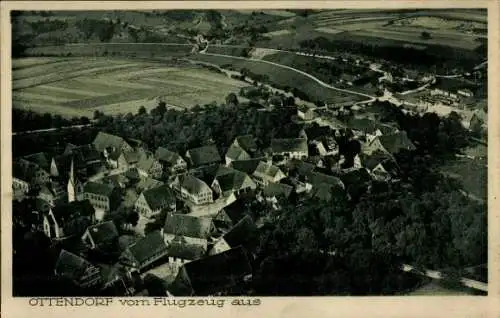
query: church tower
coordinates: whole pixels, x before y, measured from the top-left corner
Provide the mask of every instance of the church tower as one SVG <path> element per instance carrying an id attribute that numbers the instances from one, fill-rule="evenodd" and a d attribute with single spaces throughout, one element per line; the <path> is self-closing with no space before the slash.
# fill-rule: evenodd
<path id="1" fill-rule="evenodd" d="M 77 201 L 81 199 L 80 197 L 83 191 L 82 186 L 78 179 L 75 177 L 74 168 L 74 161 L 72 157 L 71 161 L 71 165 L 70 167 L 69 178 L 67 187 L 68 197 L 68 202 L 70 202 Z"/>

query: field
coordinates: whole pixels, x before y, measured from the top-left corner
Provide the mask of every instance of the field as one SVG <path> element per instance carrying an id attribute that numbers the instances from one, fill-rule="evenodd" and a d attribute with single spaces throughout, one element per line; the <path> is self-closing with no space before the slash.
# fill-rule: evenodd
<path id="1" fill-rule="evenodd" d="M 59 61 L 56 57 L 49 63 L 48 58 L 43 58 L 44 63 L 36 63 L 36 58 L 30 58 L 29 62 L 14 60 L 14 65 L 25 65 L 25 68 L 13 71 L 13 107 L 28 108 L 40 112 L 53 112 L 67 117 L 76 116 L 92 116 L 95 109 L 110 114 L 136 112 L 141 105 L 149 109 L 157 106 L 159 98 L 169 105 L 188 108 L 198 104 L 203 105 L 214 101 L 221 103 L 230 92 L 237 92 L 245 83 L 231 79 L 224 75 L 215 73 L 205 69 L 186 65 L 177 67 L 172 64 L 134 60 L 101 57 L 92 59 L 73 58 Z"/>
<path id="2" fill-rule="evenodd" d="M 349 101 L 358 101 L 367 99 L 366 97 L 340 92 L 323 86 L 304 75 L 295 71 L 255 60 L 247 60 L 239 58 L 199 54 L 192 59 L 194 59 L 226 67 L 230 66 L 238 71 L 245 67 L 253 73 L 261 75 L 267 75 L 270 82 L 285 87 L 296 88 L 304 92 L 314 101 L 324 101 L 330 103 L 339 103 Z"/>

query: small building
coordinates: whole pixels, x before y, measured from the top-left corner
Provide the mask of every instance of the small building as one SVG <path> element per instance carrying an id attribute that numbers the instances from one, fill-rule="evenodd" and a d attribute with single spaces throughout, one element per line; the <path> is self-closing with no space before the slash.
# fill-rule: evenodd
<path id="1" fill-rule="evenodd" d="M 215 193 L 222 195 L 227 196 L 232 193 L 239 194 L 247 191 L 256 189 L 256 185 L 254 181 L 245 173 L 231 168 L 220 167 L 217 172 L 213 182 L 211 186 Z"/>
<path id="2" fill-rule="evenodd" d="M 48 213 L 43 216 L 43 230 L 47 237 L 54 239 L 59 239 L 75 235 L 80 236 L 85 232 L 86 228 L 92 225 L 96 220 L 95 210 L 88 200 L 84 200 L 82 201 L 76 201 L 61 205 L 56 206 L 50 209 Z"/>
<path id="3" fill-rule="evenodd" d="M 177 176 L 175 180 L 172 184 L 172 188 L 174 188 L 179 194 L 182 199 L 187 200 L 197 205 L 207 204 L 213 202 L 213 193 L 210 187 L 203 181 L 189 174 Z"/>
<path id="4" fill-rule="evenodd" d="M 152 153 L 146 153 L 145 155 L 141 156 L 136 165 L 139 172 L 143 177 L 161 178 L 163 173 L 163 166 L 160 161 L 155 158 Z"/>
<path id="5" fill-rule="evenodd" d="M 159 214 L 162 210 L 167 208 L 171 211 L 175 212 L 176 208 L 176 199 L 173 193 L 171 188 L 167 185 L 163 185 L 158 187 L 149 189 L 141 193 L 135 204 L 135 208 L 143 217 L 150 218 Z"/>
<path id="6" fill-rule="evenodd" d="M 200 167 L 212 165 L 221 163 L 222 159 L 218 150 L 215 145 L 210 145 L 188 150 L 186 153 L 186 157 L 192 167 Z"/>
<path id="7" fill-rule="evenodd" d="M 253 175 L 259 164 L 263 159 L 259 158 L 254 158 L 256 159 L 240 160 L 230 161 L 229 167 L 233 168 L 234 169 L 245 173 L 248 175 Z"/>
<path id="8" fill-rule="evenodd" d="M 303 138 L 284 138 L 280 139 L 271 139 L 271 150 L 273 155 L 279 155 L 283 156 L 288 159 L 296 158 L 297 159 L 302 159 L 308 157 L 308 146 L 307 139 Z"/>
<path id="9" fill-rule="evenodd" d="M 286 176 L 278 167 L 268 163 L 261 161 L 254 172 L 253 175 L 254 180 L 261 186 L 266 186 L 270 183 L 276 183 L 286 177 Z"/>
<path id="10" fill-rule="evenodd" d="M 106 149 L 114 151 L 127 152 L 133 150 L 133 147 L 123 138 L 119 136 L 114 135 L 103 132 L 99 132 L 95 138 L 92 143 L 96 150 L 103 154 Z"/>
<path id="11" fill-rule="evenodd" d="M 235 138 L 235 139 L 228 149 L 225 156 L 225 161 L 228 166 L 232 161 L 247 160 L 254 158 L 262 157 L 263 155 L 259 149 L 256 142 L 255 138 L 251 135 L 242 135 L 244 136 L 239 136 Z"/>
<path id="12" fill-rule="evenodd" d="M 118 207 L 119 203 L 119 194 L 117 190 L 113 185 L 88 181 L 84 186 L 84 198 L 90 201 L 94 208 L 99 209 L 105 211 L 109 211 L 114 209 Z"/>
<path id="13" fill-rule="evenodd" d="M 169 245 L 177 237 L 183 237 L 186 241 L 187 244 L 198 244 L 206 247 L 214 229 L 214 225 L 211 218 L 207 217 L 199 217 L 169 212 L 167 215 L 163 229 L 163 234 L 166 244 Z"/>
<path id="14" fill-rule="evenodd" d="M 315 109 L 306 105 L 301 105 L 297 107 L 297 116 L 301 119 L 305 121 L 309 121 L 314 119 L 316 115 L 314 110 Z"/>
<path id="15" fill-rule="evenodd" d="M 55 265 L 54 273 L 57 276 L 65 278 L 71 281 L 76 286 L 85 289 L 101 285 L 101 273 L 99 268 L 83 258 L 63 249 L 60 253 Z"/>
<path id="16" fill-rule="evenodd" d="M 171 175 L 175 175 L 187 171 L 187 162 L 178 154 L 167 149 L 163 147 L 159 147 L 155 153 L 155 157 L 163 166 L 163 170 L 167 172 L 167 173 Z"/>
<path id="17" fill-rule="evenodd" d="M 243 247 L 238 247 L 185 264 L 181 267 L 174 281 L 168 289 L 174 296 L 216 296 L 220 295 L 234 287 L 251 279 L 252 269 L 249 258 Z"/>
<path id="18" fill-rule="evenodd" d="M 168 248 L 160 231 L 153 231 L 138 241 L 129 246 L 122 254 L 119 259 L 121 263 L 134 269 L 140 272 L 142 272 L 149 267 L 167 256 L 168 252 Z"/>
<path id="19" fill-rule="evenodd" d="M 259 243 L 259 237 L 257 228 L 252 219 L 247 215 L 237 223 L 215 243 L 211 250 L 210 249 L 209 255 L 213 255 L 221 253 L 236 247 L 241 246 L 245 248 L 246 250 L 251 252 L 255 250 Z"/>
<path id="20" fill-rule="evenodd" d="M 258 197 L 263 199 L 269 203 L 273 205 L 274 209 L 278 210 L 280 208 L 279 203 L 280 205 L 281 200 L 288 200 L 295 189 L 289 185 L 281 183 L 270 183 L 265 187 L 264 187 L 261 193 Z"/>
<path id="21" fill-rule="evenodd" d="M 119 233 L 113 221 L 106 221 L 88 227 L 84 233 L 82 237 L 82 241 L 88 245 L 92 249 L 102 249 L 104 250 L 115 249 L 118 242 Z"/>

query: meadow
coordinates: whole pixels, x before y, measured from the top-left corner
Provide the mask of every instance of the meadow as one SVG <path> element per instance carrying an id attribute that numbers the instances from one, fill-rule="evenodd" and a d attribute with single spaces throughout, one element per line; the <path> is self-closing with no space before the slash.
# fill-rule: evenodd
<path id="1" fill-rule="evenodd" d="M 218 56 L 198 54 L 193 59 L 218 65 L 227 68 L 231 67 L 238 71 L 245 68 L 255 74 L 267 76 L 271 85 L 275 85 L 283 87 L 296 88 L 308 95 L 314 101 L 323 101 L 329 103 L 340 103 L 350 101 L 356 101 L 366 100 L 366 97 L 359 96 L 334 90 L 323 86 L 300 73 L 289 69 L 254 60 L 250 60 L 226 56 Z M 266 60 L 269 58 L 266 55 Z"/>
<path id="2" fill-rule="evenodd" d="M 214 102 L 222 103 L 229 92 L 236 92 L 247 84 L 208 70 L 190 65 L 181 65 L 177 67 L 172 64 L 124 59 L 99 57 L 91 59 L 75 58 L 61 60 L 44 58 L 38 64 L 35 58 L 29 58 L 30 61 L 14 60 L 13 65 L 24 65 L 23 69 L 13 69 L 13 107 L 31 109 L 37 112 L 49 112 L 67 117 L 80 116 L 92 117 L 94 111 L 98 110 L 110 114 L 136 112 L 141 105 L 149 109 L 157 106 L 159 100 L 163 100 L 169 105 L 180 108 L 189 108 L 198 104 L 202 105 Z"/>

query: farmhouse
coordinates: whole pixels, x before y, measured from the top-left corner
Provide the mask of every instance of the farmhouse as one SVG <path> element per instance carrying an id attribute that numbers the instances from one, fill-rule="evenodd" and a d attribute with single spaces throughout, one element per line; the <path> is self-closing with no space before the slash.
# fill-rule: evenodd
<path id="1" fill-rule="evenodd" d="M 205 146 L 188 150 L 186 153 L 186 157 L 189 161 L 190 165 L 193 167 L 200 167 L 212 165 L 221 163 L 222 159 L 216 146 L 214 145 Z"/>
<path id="2" fill-rule="evenodd" d="M 213 195 L 212 191 L 208 185 L 203 181 L 189 174 L 177 176 L 175 180 L 172 185 L 173 188 L 177 190 L 183 200 L 188 200 L 193 203 L 198 205 L 205 204 L 213 202 Z"/>
<path id="3" fill-rule="evenodd" d="M 157 178 L 161 178 L 163 171 L 163 167 L 159 160 L 157 160 L 151 153 L 147 153 L 142 155 L 138 161 L 136 165 L 138 171 L 142 176 L 147 177 Z"/>
<path id="4" fill-rule="evenodd" d="M 115 248 L 118 241 L 119 234 L 117 229 L 113 221 L 104 222 L 89 226 L 82 236 L 82 241 L 84 242 L 92 249 L 111 250 Z"/>
<path id="5" fill-rule="evenodd" d="M 94 223 L 96 219 L 95 210 L 87 199 L 82 201 L 76 201 L 66 204 L 57 206 L 50 209 L 48 213 L 43 216 L 43 230 L 47 237 L 54 239 L 60 239 L 66 237 L 75 235 L 80 236 L 82 235 L 86 228 Z"/>
<path id="6" fill-rule="evenodd" d="M 279 168 L 275 166 L 261 161 L 254 172 L 253 176 L 257 183 L 262 186 L 266 186 L 270 183 L 276 183 L 286 177 L 286 176 Z"/>
<path id="7" fill-rule="evenodd" d="M 174 175 L 185 172 L 187 169 L 187 164 L 185 160 L 178 154 L 167 149 L 159 146 L 155 153 L 155 158 L 163 165 L 163 169 L 170 174 Z"/>
<path id="8" fill-rule="evenodd" d="M 273 155 L 279 155 L 283 156 L 288 159 L 296 158 L 297 159 L 302 159 L 308 156 L 308 148 L 307 139 L 303 138 L 293 138 L 289 139 L 271 139 L 271 150 Z"/>
<path id="9" fill-rule="evenodd" d="M 149 189 L 141 193 L 135 204 L 135 208 L 143 217 L 149 218 L 160 213 L 163 209 L 167 208 L 171 211 L 176 211 L 176 200 L 174 195 L 172 191 L 168 185 L 163 185 L 158 187 Z"/>
<path id="10" fill-rule="evenodd" d="M 251 277 L 252 272 L 252 268 L 247 254 L 243 247 L 238 247 L 185 264 L 180 269 L 175 280 L 169 288 L 169 291 L 175 296 L 216 296 L 236 286 Z"/>
<path id="11" fill-rule="evenodd" d="M 131 245 L 124 251 L 120 257 L 120 262 L 142 273 L 147 267 L 167 256 L 168 248 L 164 240 L 160 231 L 153 231 L 135 243 Z"/>
<path id="12" fill-rule="evenodd" d="M 105 150 L 108 149 L 115 151 L 125 152 L 133 150 L 132 146 L 122 137 L 102 132 L 99 132 L 92 143 L 97 151 L 103 154 Z"/>
<path id="13" fill-rule="evenodd" d="M 63 277 L 72 281 L 72 283 L 81 288 L 87 288 L 99 285 L 101 282 L 101 276 L 100 269 L 81 257 L 63 249 L 60 253 L 55 266 L 54 272 L 56 276 Z"/>

